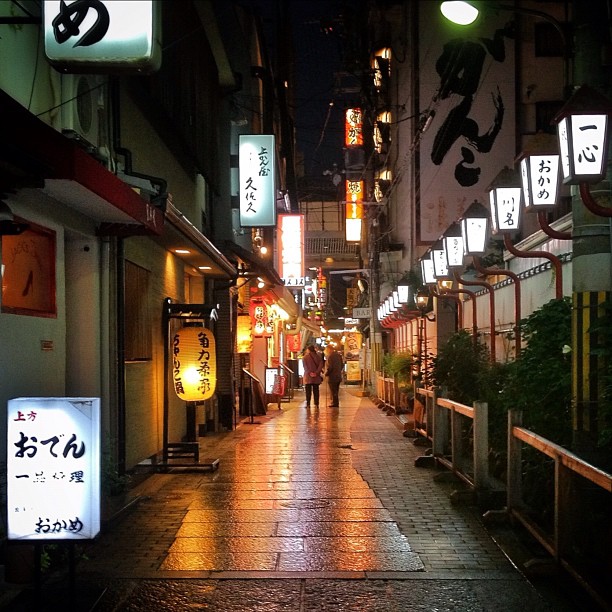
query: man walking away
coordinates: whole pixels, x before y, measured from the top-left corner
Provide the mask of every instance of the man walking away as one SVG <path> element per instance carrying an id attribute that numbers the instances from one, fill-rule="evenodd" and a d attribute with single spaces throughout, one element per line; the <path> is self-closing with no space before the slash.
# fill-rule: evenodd
<path id="1" fill-rule="evenodd" d="M 343 360 L 342 355 L 338 352 L 330 345 L 328 345 L 325 350 L 326 358 L 326 376 L 328 379 L 328 384 L 332 400 L 330 406 L 331 407 L 339 407 L 339 390 L 343 375 Z"/>

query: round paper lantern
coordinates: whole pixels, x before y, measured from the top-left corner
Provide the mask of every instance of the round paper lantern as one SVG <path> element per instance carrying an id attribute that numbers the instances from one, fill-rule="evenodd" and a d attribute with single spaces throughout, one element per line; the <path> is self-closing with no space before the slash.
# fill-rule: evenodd
<path id="1" fill-rule="evenodd" d="M 202 401 L 208 399 L 214 394 L 216 385 L 216 361 L 215 338 L 210 330 L 202 327 L 186 327 L 179 330 L 174 334 L 172 344 L 173 363 L 172 372 L 175 394 L 184 401 Z"/>

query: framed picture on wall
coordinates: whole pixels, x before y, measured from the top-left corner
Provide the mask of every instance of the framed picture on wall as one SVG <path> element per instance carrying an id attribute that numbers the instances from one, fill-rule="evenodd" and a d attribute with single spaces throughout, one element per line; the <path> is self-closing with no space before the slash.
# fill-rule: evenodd
<path id="1" fill-rule="evenodd" d="M 56 298 L 56 231 L 29 222 L 28 228 L 20 235 L 2 235 L 2 299 L 1 312 L 6 313 L 44 317 L 57 317 Z"/>

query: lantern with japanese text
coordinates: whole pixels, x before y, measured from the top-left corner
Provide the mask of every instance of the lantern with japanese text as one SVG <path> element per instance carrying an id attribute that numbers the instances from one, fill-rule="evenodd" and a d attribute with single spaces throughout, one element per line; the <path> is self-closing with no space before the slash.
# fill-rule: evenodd
<path id="1" fill-rule="evenodd" d="M 489 237 L 490 225 L 490 212 L 481 204 L 477 201 L 474 201 L 465 212 L 460 222 L 464 251 L 464 255 L 484 255 L 486 251 Z"/>
<path id="2" fill-rule="evenodd" d="M 174 389 L 178 397 L 185 401 L 202 401 L 208 399 L 214 394 L 216 385 L 216 342 L 211 330 L 201 327 L 184 327 L 175 333 L 172 340 L 172 348 L 173 358 L 172 373 Z"/>
<path id="3" fill-rule="evenodd" d="M 501 170 L 487 189 L 490 201 L 492 226 L 494 234 L 499 234 L 516 232 L 520 228 L 521 214 L 521 185 L 520 178 L 517 172 L 512 169 L 506 167 Z"/>
<path id="4" fill-rule="evenodd" d="M 237 353 L 243 354 L 244 353 L 251 353 L 253 345 L 252 325 L 251 316 L 248 314 L 241 314 L 237 316 L 237 333 L 236 337 L 237 345 Z"/>
<path id="5" fill-rule="evenodd" d="M 561 166 L 564 184 L 598 183 L 605 177 L 607 169 L 608 137 L 608 124 L 612 109 L 610 101 L 595 90 L 588 86 L 581 86 L 568 100 L 553 120 L 557 125 L 558 139 L 561 157 Z"/>
<path id="6" fill-rule="evenodd" d="M 363 146 L 362 120 L 362 111 L 358 108 L 348 108 L 345 113 L 345 146 L 349 147 L 356 146 Z"/>
<path id="7" fill-rule="evenodd" d="M 250 306 L 250 315 L 252 326 L 252 333 L 254 337 L 260 337 L 268 335 L 269 322 L 268 320 L 269 316 L 267 304 L 261 299 L 251 299 Z"/>

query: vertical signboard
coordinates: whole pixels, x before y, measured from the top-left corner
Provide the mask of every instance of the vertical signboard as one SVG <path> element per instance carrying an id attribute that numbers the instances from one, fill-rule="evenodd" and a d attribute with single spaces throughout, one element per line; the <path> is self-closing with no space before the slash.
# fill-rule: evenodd
<path id="1" fill-rule="evenodd" d="M 239 170 L 240 226 L 245 227 L 257 227 L 276 226 L 276 197 L 275 174 L 275 135 L 240 135 L 239 140 Z"/>
<path id="2" fill-rule="evenodd" d="M 300 287 L 304 286 L 304 215 L 300 214 L 280 214 L 278 226 L 278 258 L 279 256 L 278 267 L 279 274 L 286 286 L 296 287 Z"/>
<path id="3" fill-rule="evenodd" d="M 363 213 L 364 180 L 346 180 L 346 181 L 346 213 L 345 217 L 346 229 L 346 240 L 350 242 L 359 242 L 361 239 L 361 233 Z"/>
<path id="4" fill-rule="evenodd" d="M 7 419 L 7 500 L 8 538 L 12 540 L 82 540 L 94 538 L 100 532 L 100 398 L 16 398 L 8 401 Z"/>
<path id="5" fill-rule="evenodd" d="M 457 220 L 474 200 L 485 201 L 485 191 L 503 166 L 512 166 L 515 149 L 515 101 L 514 30 L 507 26 L 507 16 L 494 12 L 483 13 L 478 22 L 463 30 L 449 26 L 439 18 L 439 2 L 419 2 L 420 32 L 425 33 L 420 40 L 421 65 L 419 70 L 420 88 L 419 108 L 428 109 L 427 128 L 421 136 L 419 149 L 420 161 L 420 194 L 418 216 L 418 240 L 423 243 L 434 242 L 453 221 Z"/>
<path id="6" fill-rule="evenodd" d="M 362 114 L 361 108 L 350 108 L 345 111 L 345 146 L 348 147 L 363 146 Z"/>
<path id="7" fill-rule="evenodd" d="M 132 1 L 128 0 L 96 1 L 91 2 L 58 0 L 47 0 L 43 3 L 45 52 L 50 63 L 62 70 L 83 72 L 86 68 L 89 72 L 116 70 L 139 72 L 153 72 L 161 66 L 160 3 L 149 0 Z"/>

